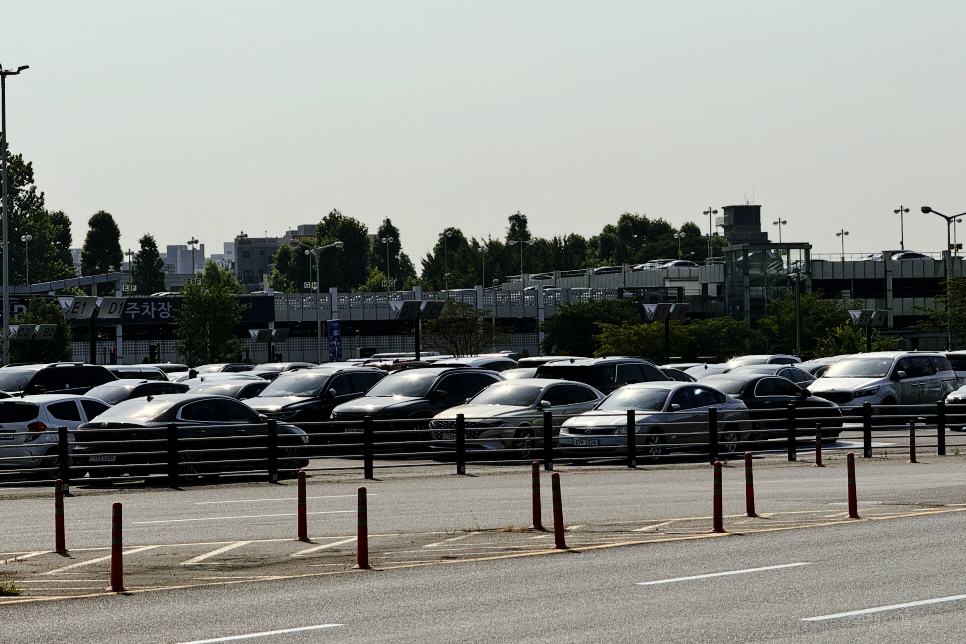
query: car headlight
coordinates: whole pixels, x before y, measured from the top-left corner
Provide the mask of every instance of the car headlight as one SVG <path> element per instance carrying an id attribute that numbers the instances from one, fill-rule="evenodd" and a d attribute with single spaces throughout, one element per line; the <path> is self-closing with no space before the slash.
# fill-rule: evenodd
<path id="1" fill-rule="evenodd" d="M 858 390 L 853 393 L 853 398 L 859 398 L 868 397 L 872 396 L 876 394 L 879 388 L 878 386 Z"/>
<path id="2" fill-rule="evenodd" d="M 612 433 L 615 434 L 619 435 L 623 435 L 627 433 L 627 426 L 625 425 L 620 425 L 612 428 Z"/>

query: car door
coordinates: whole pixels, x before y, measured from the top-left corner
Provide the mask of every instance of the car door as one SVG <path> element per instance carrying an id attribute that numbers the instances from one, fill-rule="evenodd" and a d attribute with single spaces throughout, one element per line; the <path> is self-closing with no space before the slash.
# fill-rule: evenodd
<path id="1" fill-rule="evenodd" d="M 66 427 L 70 430 L 74 430 L 79 425 L 83 422 L 80 408 L 77 401 L 72 399 L 51 403 L 46 406 L 47 412 L 53 422 L 53 429 L 60 427 Z"/>
<path id="2" fill-rule="evenodd" d="M 702 411 L 697 409 L 693 387 L 682 387 L 673 392 L 667 404 L 668 416 L 668 421 L 673 427 L 673 434 L 668 435 L 668 442 L 687 443 L 698 443 L 707 441 L 707 413 L 705 409 L 702 419 Z"/>
<path id="3" fill-rule="evenodd" d="M 921 380 L 915 377 L 913 362 L 910 357 L 903 357 L 898 360 L 893 368 L 892 377 L 895 384 L 895 388 L 898 404 L 903 405 L 917 405 L 921 400 Z M 900 371 L 903 375 L 900 379 Z"/>
<path id="4" fill-rule="evenodd" d="M 575 410 L 577 406 L 571 403 L 567 390 L 567 386 L 563 384 L 555 384 L 546 388 L 541 396 L 541 402 L 546 401 L 551 405 L 543 410 L 550 411 L 552 415 L 553 424 L 555 428 L 562 424 L 564 420 L 580 412 Z M 535 418 L 533 422 L 543 422 L 539 419 Z"/>
<path id="5" fill-rule="evenodd" d="M 941 399 L 942 395 L 941 380 L 937 377 L 935 366 L 932 360 L 927 356 L 913 356 L 911 359 L 913 366 L 914 376 L 918 382 L 919 392 L 919 404 L 925 404 L 934 403 Z"/>
<path id="6" fill-rule="evenodd" d="M 230 425 L 227 416 L 217 398 L 211 398 L 193 401 L 185 405 L 179 410 L 177 417 L 181 422 L 178 429 L 178 437 L 185 440 L 184 450 L 190 454 L 182 454 L 182 459 L 189 458 L 204 460 L 221 460 L 234 458 L 231 453 L 211 450 L 233 450 L 244 444 L 247 431 L 245 426 Z"/>
<path id="7" fill-rule="evenodd" d="M 84 417 L 84 422 L 88 422 L 111 407 L 110 405 L 96 400 L 82 399 L 80 402 Z"/>

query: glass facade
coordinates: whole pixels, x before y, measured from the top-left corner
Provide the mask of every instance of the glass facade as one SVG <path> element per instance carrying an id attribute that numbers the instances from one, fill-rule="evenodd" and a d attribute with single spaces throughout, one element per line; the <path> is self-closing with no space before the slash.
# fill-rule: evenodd
<path id="1" fill-rule="evenodd" d="M 810 244 L 795 243 L 791 244 L 745 244 L 724 248 L 725 268 L 724 291 L 727 314 L 735 319 L 747 321 L 753 325 L 766 314 L 768 303 L 794 290 L 796 281 L 801 274 L 801 293 L 808 292 L 810 283 Z"/>

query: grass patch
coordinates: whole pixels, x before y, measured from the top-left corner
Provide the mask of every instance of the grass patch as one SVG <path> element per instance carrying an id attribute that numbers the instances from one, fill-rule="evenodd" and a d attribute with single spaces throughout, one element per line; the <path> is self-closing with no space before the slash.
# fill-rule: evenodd
<path id="1" fill-rule="evenodd" d="M 17 596 L 21 595 L 23 591 L 18 587 L 14 581 L 11 581 L 0 579 L 0 596 Z"/>

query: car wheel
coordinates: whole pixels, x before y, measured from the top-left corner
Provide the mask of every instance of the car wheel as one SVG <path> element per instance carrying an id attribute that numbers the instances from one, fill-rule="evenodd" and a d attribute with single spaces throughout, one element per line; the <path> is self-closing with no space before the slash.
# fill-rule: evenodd
<path id="1" fill-rule="evenodd" d="M 511 445 L 511 449 L 516 450 L 515 458 L 524 459 L 528 459 L 534 450 L 534 431 L 532 427 L 528 426 L 518 428 L 515 432 Z"/>
<path id="2" fill-rule="evenodd" d="M 279 477 L 290 478 L 296 477 L 299 471 L 308 466 L 308 459 L 299 458 L 298 449 L 294 447 L 286 447 L 281 450 L 281 454 L 279 458 Z"/>
<path id="3" fill-rule="evenodd" d="M 182 480 L 187 481 L 194 481 L 200 478 L 202 474 L 199 462 L 202 460 L 198 452 L 186 451 L 179 454 L 179 475 Z"/>
<path id="4" fill-rule="evenodd" d="M 662 431 L 655 429 L 650 429 L 643 438 L 644 450 L 644 455 L 649 458 L 654 459 L 667 454 L 666 441 L 666 437 Z"/>
<path id="5" fill-rule="evenodd" d="M 54 448 L 44 453 L 42 457 L 41 466 L 36 472 L 37 477 L 41 480 L 50 481 L 54 481 L 60 478 L 60 469 L 57 465 L 58 457 L 57 452 Z M 70 458 L 68 463 L 72 464 Z"/>
<path id="6" fill-rule="evenodd" d="M 884 425 L 897 424 L 901 424 L 901 419 L 897 418 L 899 411 L 897 405 L 897 401 L 893 398 L 887 398 L 883 400 L 882 405 L 879 410 L 880 420 L 880 424 Z"/>
<path id="7" fill-rule="evenodd" d="M 720 435 L 719 446 L 724 453 L 732 454 L 737 453 L 741 445 L 741 438 L 738 432 L 731 430 L 727 430 Z"/>

